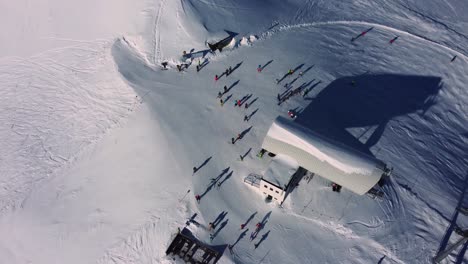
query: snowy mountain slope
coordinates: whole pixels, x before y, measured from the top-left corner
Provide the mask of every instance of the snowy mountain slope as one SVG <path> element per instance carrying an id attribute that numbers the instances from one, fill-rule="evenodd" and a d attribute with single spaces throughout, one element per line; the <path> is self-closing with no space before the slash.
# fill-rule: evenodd
<path id="1" fill-rule="evenodd" d="M 260 5 L 257 1 L 237 1 L 233 2 L 228 0 L 205 1 L 195 0 L 184 0 L 183 2 L 197 10 L 202 10 L 211 15 L 204 17 L 204 25 L 210 31 L 222 31 L 224 23 L 217 23 L 226 19 L 236 21 L 230 25 L 230 30 L 239 32 L 243 34 L 259 32 L 270 26 L 272 21 L 276 21 L 280 24 L 297 24 L 315 22 L 347 21 L 376 23 L 411 33 L 448 46 L 467 55 L 465 44 L 468 39 L 468 33 L 466 25 L 468 22 L 464 13 L 466 9 L 466 2 L 459 0 L 437 1 L 427 1 L 423 3 L 419 1 L 382 1 L 317 1 L 307 0 L 269 1 Z"/>
<path id="2" fill-rule="evenodd" d="M 2 61 L 1 66 L 3 88 L 0 92 L 5 114 L 0 117 L 4 126 L 0 129 L 1 138 L 8 139 L 1 141 L 2 163 L 0 170 L 2 187 L 0 191 L 0 211 L 17 206 L 23 196 L 28 193 L 35 183 L 52 175 L 65 164 L 73 163 L 76 156 L 86 145 L 96 142 L 111 128 L 115 126 L 135 108 L 137 101 L 134 94 L 121 80 L 117 79 L 107 52 L 110 42 L 82 44 L 59 51 L 53 51 L 28 59 L 15 59 Z"/>
<path id="3" fill-rule="evenodd" d="M 196 212 L 201 227 L 190 227 L 198 237 L 209 244 L 209 234 L 204 228 L 222 212 L 228 212 L 220 223 L 226 223 L 214 240 L 213 244 L 236 243 L 233 256 L 226 252 L 220 263 L 377 263 L 427 263 L 439 248 L 445 246 L 453 213 L 466 187 L 466 78 L 463 74 L 468 67 L 463 36 L 433 20 L 452 26 L 464 19 L 456 15 L 464 4 L 456 1 L 430 2 L 423 6 L 406 2 L 416 13 L 396 3 L 356 1 L 352 4 L 323 1 L 270 1 L 266 4 L 250 1 L 141 1 L 113 19 L 129 16 L 111 28 L 91 17 L 97 26 L 83 31 L 83 24 L 65 24 L 76 44 L 53 42 L 35 46 L 23 43 L 14 49 L 10 42 L 1 47 L 6 55 L 23 55 L 62 46 L 26 59 L 2 58 L 2 76 L 7 86 L 1 90 L 4 124 L 2 134 L 1 149 L 2 212 L 0 218 L 0 258 L 7 263 L 166 263 L 173 263 L 163 255 L 174 231 Z M 266 169 L 268 158 L 261 160 L 254 157 L 272 120 L 296 107 L 302 111 L 297 121 L 386 161 L 395 168 L 395 175 L 384 189 L 387 198 L 380 202 L 344 191 L 339 195 L 332 193 L 324 180 L 315 176 L 309 183 L 303 181 L 281 209 L 263 202 L 261 195 L 243 183 L 242 178 L 251 172 L 260 173 Z M 154 64 L 168 58 L 173 68 L 183 50 L 204 50 L 204 41 L 224 38 L 224 29 L 240 33 L 236 40 L 253 33 L 263 38 L 249 46 L 242 46 L 215 56 L 208 55 L 209 64 L 197 74 L 193 65 L 184 73 L 162 70 Z M 312 89 L 306 99 L 295 97 L 281 106 L 276 106 L 276 94 L 285 90 L 274 82 L 288 70 L 302 64 L 302 71 L 312 66 L 293 86 L 305 83 Z M 215 96 L 223 85 L 233 86 L 229 93 L 233 97 L 221 108 Z M 232 75 L 215 83 L 212 76 L 241 62 Z M 251 93 L 249 109 L 234 109 L 234 100 Z M 256 222 L 268 221 L 254 242 L 249 242 L 249 236 Z M 49 10 L 73 9 L 74 5 L 51 3 Z M 244 238 L 238 226 L 252 216 Z M 122 25 L 144 20 L 145 26 L 132 29 Z M 243 130 L 246 135 L 233 146 L 229 141 Z M 371 27 L 371 31 L 352 43 L 348 40 Z M 35 35 L 26 32 L 18 38 L 37 39 Z M 255 68 L 272 60 L 259 75 Z M 199 205 L 193 199 L 193 194 L 204 194 Z M 210 185 L 212 178 L 219 178 L 222 186 Z M 457 224 L 466 227 L 466 219 L 460 216 Z M 253 114 L 249 122 L 242 121 L 244 114 Z M 393 45 L 387 42 L 396 35 L 401 36 Z M 204 166 L 192 176 L 192 166 Z M 242 163 L 237 158 L 244 153 L 247 157 Z M 94 41 L 95 33 L 106 40 Z M 102 3 L 97 14 L 110 4 Z M 36 15 L 37 21 L 45 21 L 44 16 Z M 125 38 L 114 39 L 117 34 L 125 34 Z M 78 8 L 90 9 L 85 2 Z M 451 55 L 459 56 L 450 64 Z M 21 5 L 9 5 L 21 11 Z M 459 6 L 448 10 L 445 5 Z"/>
<path id="4" fill-rule="evenodd" d="M 37 55 L 42 52 L 58 49 L 83 43 L 91 43 L 111 39 L 117 35 L 142 33 L 142 27 L 147 23 L 144 11 L 154 5 L 149 1 L 114 0 L 99 1 L 85 0 L 77 2 L 73 1 L 49 0 L 37 0 L 33 1 L 25 0 L 12 1 L 2 0 L 0 4 L 1 16 L 0 30 L 2 34 L 1 41 L 0 58 L 9 57 L 28 57 Z"/>
<path id="5" fill-rule="evenodd" d="M 178 200 L 171 197 L 178 196 L 178 185 L 175 176 L 183 174 L 176 166 L 177 160 L 158 149 L 167 147 L 166 142 L 157 125 L 149 125 L 155 122 L 147 115 L 133 115 L 124 128 L 119 128 L 102 140 L 98 147 L 88 149 L 81 154 L 80 165 L 65 169 L 61 177 L 50 178 L 42 185 L 34 190 L 22 203 L 22 210 L 16 210 L 2 218 L 1 232 L 2 236 L 1 248 L 11 252 L 12 257 L 4 259 L 7 263 L 27 263 L 33 261 L 39 263 L 92 263 L 101 258 L 106 250 L 126 238 L 127 234 L 132 234 L 148 221 L 158 221 L 159 237 L 154 238 L 165 244 L 165 239 L 176 227 L 175 223 L 171 223 L 172 218 L 162 218 L 163 214 L 180 215 L 174 206 Z M 164 178 L 171 174 L 174 181 L 168 181 Z M 165 190 L 157 190 L 164 181 Z M 140 113 L 146 112 L 143 107 Z"/>
<path id="6" fill-rule="evenodd" d="M 309 58 L 301 56 L 304 61 L 317 61 L 322 62 L 313 69 L 318 72 L 322 71 L 332 73 L 336 76 L 348 76 L 369 71 L 368 65 L 372 65 L 372 70 L 378 73 L 370 73 L 347 78 L 348 82 L 353 77 L 358 82 L 357 87 L 365 91 L 349 92 L 353 87 L 343 81 L 337 86 L 335 81 L 324 88 L 320 93 L 316 92 L 311 93 L 317 95 L 304 112 L 306 119 L 317 124 L 314 128 L 333 129 L 333 125 L 343 125 L 344 129 L 358 126 L 362 128 L 353 130 L 361 135 L 363 130 L 368 130 L 370 126 L 380 125 L 387 126 L 394 130 L 403 128 L 413 130 L 418 134 L 424 131 L 425 119 L 445 113 L 447 107 L 451 108 L 453 104 L 460 106 L 462 101 L 466 100 L 466 94 L 460 91 L 463 75 L 459 72 L 449 73 L 445 76 L 437 77 L 441 73 L 440 69 L 421 71 L 417 71 L 419 75 L 409 76 L 403 74 L 407 72 L 413 72 L 415 65 L 419 65 L 417 61 L 431 58 L 433 62 L 440 56 L 440 63 L 435 62 L 435 65 L 442 65 L 446 59 L 444 49 L 440 49 L 436 44 L 430 52 L 417 48 L 422 40 L 418 37 L 405 39 L 400 45 L 390 47 L 387 41 L 391 36 L 385 28 L 377 29 L 370 35 L 363 39 L 367 48 L 364 52 L 358 44 L 354 45 L 349 42 L 347 38 L 352 32 L 352 28 L 349 24 L 345 26 L 331 25 L 310 28 L 302 27 L 298 29 L 287 30 L 262 42 L 255 43 L 251 51 L 242 47 L 228 55 L 238 58 L 243 57 L 256 61 L 249 66 L 250 70 L 240 67 L 239 72 L 249 80 L 256 79 L 245 88 L 244 94 L 250 91 L 260 93 L 260 98 L 268 98 L 274 102 L 274 94 L 272 81 L 275 77 L 271 75 L 267 83 L 263 76 L 270 75 L 265 72 L 255 78 L 257 74 L 254 70 L 257 61 L 265 61 L 269 60 L 268 51 L 275 49 L 270 46 L 281 46 L 290 39 L 307 40 L 301 34 L 313 34 L 319 37 L 310 45 L 298 45 L 305 50 L 298 49 L 284 52 L 282 59 L 280 55 L 279 61 L 285 61 L 287 57 L 291 58 L 300 57 L 299 54 L 308 54 Z M 379 213 L 379 207 L 371 208 L 377 205 L 368 204 L 368 198 L 364 198 L 349 196 L 345 199 L 358 199 L 358 201 L 348 202 L 344 208 L 338 205 L 344 202 L 339 200 L 330 204 L 330 208 L 326 207 L 327 215 L 332 215 L 332 221 L 349 223 L 360 222 L 366 223 L 369 219 L 368 212 L 379 215 L 375 220 L 385 226 L 385 222 L 390 222 L 388 229 L 384 228 L 371 234 L 381 237 L 382 241 L 387 241 L 389 235 L 396 236 L 395 240 L 400 242 L 401 249 L 420 251 L 421 247 L 412 247 L 413 244 L 422 245 L 426 248 L 428 244 L 437 245 L 437 238 L 442 236 L 443 227 L 439 228 L 439 234 L 432 237 L 425 229 L 427 225 L 442 224 L 445 215 L 450 215 L 461 190 L 451 185 L 447 185 L 446 191 L 441 192 L 440 182 L 447 173 L 451 174 L 450 180 L 459 187 L 463 182 L 463 173 L 465 169 L 462 165 L 461 169 L 442 166 L 437 168 L 431 167 L 429 171 L 425 169 L 427 163 L 431 164 L 433 161 L 428 161 L 426 145 L 419 146 L 412 142 L 413 137 L 401 136 L 397 134 L 384 132 L 381 139 L 390 141 L 383 145 L 378 145 L 380 138 L 374 139 L 373 148 L 377 149 L 380 158 L 394 165 L 398 176 L 395 183 L 387 190 L 389 197 L 381 206 L 386 209 Z M 180 96 L 180 90 L 187 87 L 182 87 L 171 91 L 178 95 L 173 98 L 184 102 L 172 103 L 178 107 L 167 110 L 160 101 L 153 103 L 157 115 L 168 111 L 173 115 L 188 118 L 182 122 L 176 118 L 174 128 L 168 129 L 167 133 L 173 133 L 180 124 L 188 124 L 191 129 L 183 136 L 178 136 L 178 143 L 182 143 L 184 151 L 188 153 L 195 135 L 204 135 L 210 132 L 195 132 L 199 129 L 217 131 L 225 131 L 218 127 L 214 129 L 213 125 L 198 127 L 190 125 L 195 116 L 184 114 L 177 115 L 175 111 L 188 112 L 190 110 L 182 110 L 187 107 L 197 115 L 203 113 L 203 109 L 193 111 L 199 107 L 186 101 L 187 96 Z M 130 82 L 135 86 L 137 90 L 150 91 L 149 87 L 156 81 L 155 73 L 147 72 L 147 81 L 139 67 L 129 63 L 128 59 L 123 61 L 118 55 L 116 61 L 124 77 L 139 75 L 140 79 L 131 78 Z M 453 119 L 444 120 L 449 124 L 439 122 L 440 130 L 433 121 L 430 129 L 443 138 L 459 137 L 464 127 L 456 124 L 462 125 L 465 121 L 467 110 L 459 109 L 463 111 Z M 463 158 L 465 150 L 464 141 L 447 144 L 448 149 L 437 148 L 441 156 L 450 156 L 450 160 L 458 164 L 464 164 Z M 408 162 L 392 156 L 393 144 L 399 145 L 401 141 L 406 145 L 411 144 L 413 152 L 422 153 Z M 330 109 L 338 113 L 331 118 L 342 118 L 333 124 L 328 124 L 321 119 L 315 120 L 316 116 L 324 115 Z M 434 176 L 427 176 L 433 182 L 426 182 L 421 189 L 415 182 L 421 174 Z M 407 210 L 402 204 L 409 201 L 413 204 L 419 204 L 418 208 L 429 207 L 421 211 Z M 323 211 L 323 197 L 319 202 L 314 200 L 309 206 L 314 207 L 313 211 Z M 350 114 L 346 106 L 355 107 L 354 112 L 364 114 L 363 118 L 352 116 L 347 119 L 346 114 Z M 212 125 L 214 120 L 220 111 L 210 112 L 206 122 Z M 200 72 L 195 78 L 198 87 L 209 87 L 212 81 L 208 77 L 208 84 L 198 85 L 203 81 L 199 79 Z M 414 233 L 408 233 L 408 229 L 424 235 L 415 237 L 424 237 L 423 241 L 413 241 Z M 196 143 L 203 142 L 202 147 L 210 143 L 214 138 L 203 141 L 203 138 L 195 138 Z M 260 135 L 265 133 L 268 126 L 256 125 L 255 132 L 261 129 Z M 276 115 L 274 108 L 261 105 L 268 111 L 273 111 L 267 119 L 272 120 L 272 116 Z M 369 113 L 378 109 L 379 104 L 390 104 L 379 112 Z M 439 198 L 453 192 L 453 199 L 445 200 Z M 193 88 L 188 88 L 189 98 L 194 101 Z M 226 118 L 225 115 L 232 115 L 231 111 L 225 113 L 223 107 L 221 119 Z M 419 254 L 419 260 L 423 263 L 430 260 Z M 148 97 L 161 92 L 156 89 L 148 93 Z M 272 64 L 270 70 L 278 72 L 278 65 Z M 163 99 L 171 98 L 166 93 L 170 92 L 165 88 Z M 342 100 L 337 97 L 343 92 L 348 94 Z M 361 57 L 358 65 L 352 60 L 357 56 Z M 360 204 L 366 204 L 365 209 L 357 210 Z M 428 212 L 435 209 L 440 215 L 434 215 Z M 384 87 L 375 89 L 375 85 L 385 83 Z M 452 99 L 454 94 L 458 95 L 460 101 Z M 359 214 L 353 214 L 352 210 L 347 208 L 355 208 Z M 340 45 L 330 45 L 338 40 L 341 40 Z M 201 147 L 198 143 L 194 148 L 199 152 Z M 346 50 L 347 56 L 343 59 L 342 50 Z M 446 131 L 447 127 L 454 129 L 453 133 Z M 362 235 L 367 236 L 369 232 L 366 228 Z M 331 81 L 321 78 L 326 85 Z M 392 256 L 391 258 L 398 262 L 399 257 Z M 348 121 L 359 122 L 350 124 L 342 123 Z M 403 224 L 407 226 L 402 230 L 398 227 Z M 435 207 L 447 209 L 445 213 Z M 347 44 L 351 47 L 347 49 L 341 46 Z M 174 82 L 174 76 L 166 81 Z M 450 104 L 443 104 L 444 100 L 449 100 Z M 323 109 L 331 103 L 336 105 Z M 308 108 L 313 108 L 312 113 L 308 113 Z M 400 175 L 415 175 L 414 178 Z M 400 241 L 409 241 L 408 246 Z M 382 49 L 386 49 L 388 53 L 381 53 Z M 382 74 L 378 72 L 391 72 L 391 74 Z M 374 240 L 366 242 L 372 246 Z M 391 254 L 387 251 L 383 250 L 384 255 Z M 189 142 L 181 142 L 182 139 L 188 139 Z M 235 194 L 230 199 L 238 199 Z M 427 220 L 428 214 L 431 214 L 430 221 Z M 161 117 L 157 119 L 169 120 L 167 118 Z M 360 229 L 354 231 L 361 235 Z M 329 59 L 336 56 L 341 59 Z M 334 87 L 338 87 L 339 91 L 334 91 Z M 236 131 L 236 125 L 230 129 Z M 325 46 L 329 49 L 324 54 Z M 346 112 L 341 112 L 340 105 Z M 210 211 L 214 205 L 209 204 Z M 164 75 L 157 80 L 165 79 Z M 364 108 L 355 105 L 363 104 Z M 406 193 L 413 188 L 414 192 Z M 424 226 L 418 223 L 423 220 Z M 341 65 L 333 65 L 339 61 Z M 301 106 L 305 106 L 306 102 L 302 102 Z M 285 233 L 278 237 L 286 237 Z M 283 113 L 289 108 L 284 107 Z M 326 95 L 331 90 L 332 95 Z M 222 121 L 216 121 L 219 126 Z M 261 136 L 256 141 L 261 142 Z M 246 188 L 241 184 L 240 189 Z M 307 53 L 305 49 L 313 51 Z M 347 67 L 348 63 L 354 67 Z M 443 88 L 444 93 L 438 91 Z M 415 254 L 408 254 L 412 258 Z M 288 262 L 287 258 L 281 261 Z M 365 122 L 360 123 L 359 118 Z M 445 132 L 450 134 L 442 136 Z M 390 133 L 389 139 L 385 138 Z M 335 213 L 334 208 L 339 208 Z M 440 206 L 432 206 L 437 203 Z M 289 223 L 295 220 L 289 219 Z M 467 66 L 463 65 L 460 70 Z M 368 96 L 375 101 L 369 100 Z M 394 203 L 399 204 L 396 208 Z M 241 90 L 239 97 L 243 94 Z M 280 255 L 273 258 L 278 259 Z M 407 89 L 414 89 L 408 92 Z M 319 51 L 317 55 L 314 51 Z M 321 77 L 319 72 L 317 77 Z M 187 75 L 183 75 L 184 80 Z M 407 154 L 405 158 L 411 156 Z M 413 220 L 408 222 L 408 218 Z M 295 250 L 299 250 L 296 245 Z M 210 149 L 215 147 L 206 147 Z M 378 245 L 383 248 L 387 247 Z M 193 186 L 197 189 L 197 185 Z"/>

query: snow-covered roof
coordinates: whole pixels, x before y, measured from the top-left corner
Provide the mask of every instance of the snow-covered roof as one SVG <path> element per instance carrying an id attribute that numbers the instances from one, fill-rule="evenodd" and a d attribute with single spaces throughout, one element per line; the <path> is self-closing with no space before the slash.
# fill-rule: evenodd
<path id="1" fill-rule="evenodd" d="M 295 159 L 299 165 L 310 171 L 339 184 L 348 189 L 360 195 L 364 194 L 370 190 L 379 180 L 384 172 L 383 170 L 385 166 L 380 160 L 350 148 L 340 143 L 333 141 L 283 117 L 278 117 L 271 126 L 263 142 L 262 148 L 267 150 L 276 154 L 285 154 Z"/>
<path id="2" fill-rule="evenodd" d="M 263 176 L 263 179 L 284 189 L 288 183 L 292 175 L 296 172 L 299 167 L 298 163 L 295 159 L 283 154 L 278 154 L 270 163 L 268 167 Z"/>

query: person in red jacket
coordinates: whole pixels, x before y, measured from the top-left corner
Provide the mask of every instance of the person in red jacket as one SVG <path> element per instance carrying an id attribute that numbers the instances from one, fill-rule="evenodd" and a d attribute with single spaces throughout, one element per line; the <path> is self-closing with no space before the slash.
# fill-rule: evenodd
<path id="1" fill-rule="evenodd" d="M 256 224 L 256 231 L 258 231 L 261 227 L 262 224 L 259 222 Z"/>

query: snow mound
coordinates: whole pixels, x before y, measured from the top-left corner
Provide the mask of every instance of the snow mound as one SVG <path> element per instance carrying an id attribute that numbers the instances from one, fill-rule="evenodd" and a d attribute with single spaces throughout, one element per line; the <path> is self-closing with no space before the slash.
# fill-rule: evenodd
<path id="1" fill-rule="evenodd" d="M 239 44 L 242 46 L 249 45 L 251 44 L 250 40 L 246 37 L 244 37 L 241 39 Z"/>
<path id="2" fill-rule="evenodd" d="M 258 37 L 255 35 L 250 35 L 248 39 L 248 40 L 252 43 L 258 40 Z"/>
<path id="3" fill-rule="evenodd" d="M 243 37 L 242 38 L 239 43 L 240 46 L 248 46 L 252 45 L 253 42 L 257 41 L 258 37 L 254 35 L 249 35 L 251 36 Z"/>

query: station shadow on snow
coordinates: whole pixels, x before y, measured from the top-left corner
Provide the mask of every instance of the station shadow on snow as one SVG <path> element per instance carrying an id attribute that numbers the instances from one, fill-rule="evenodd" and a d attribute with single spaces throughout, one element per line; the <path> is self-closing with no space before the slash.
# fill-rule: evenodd
<path id="1" fill-rule="evenodd" d="M 313 98 L 310 104 L 297 115 L 296 122 L 321 134 L 365 153 L 372 155 L 369 149 L 379 141 L 389 121 L 393 118 L 417 112 L 423 114 L 436 103 L 436 97 L 442 86 L 442 78 L 433 76 L 402 75 L 388 73 L 390 74 L 366 74 L 339 78 L 333 81 Z M 142 58 L 137 57 L 122 40 L 117 39 L 112 48 L 112 54 L 121 74 L 140 95 L 147 92 L 147 87 L 151 87 L 153 83 L 157 81 L 155 70 L 145 64 Z M 375 128 L 372 134 L 365 143 L 361 143 L 359 139 L 350 134 L 346 128 L 362 127 Z"/>
<path id="2" fill-rule="evenodd" d="M 416 112 L 423 114 L 436 103 L 436 97 L 442 86 L 441 77 L 391 74 L 366 74 L 339 78 L 333 81 L 313 98 L 308 106 L 297 115 L 296 122 L 319 133 L 367 154 L 372 155 L 370 148 L 378 142 L 383 134 L 386 126 L 392 118 Z M 349 133 L 346 129 L 356 127 L 376 127 L 372 134 L 365 143 L 361 143 L 359 139 Z"/>

